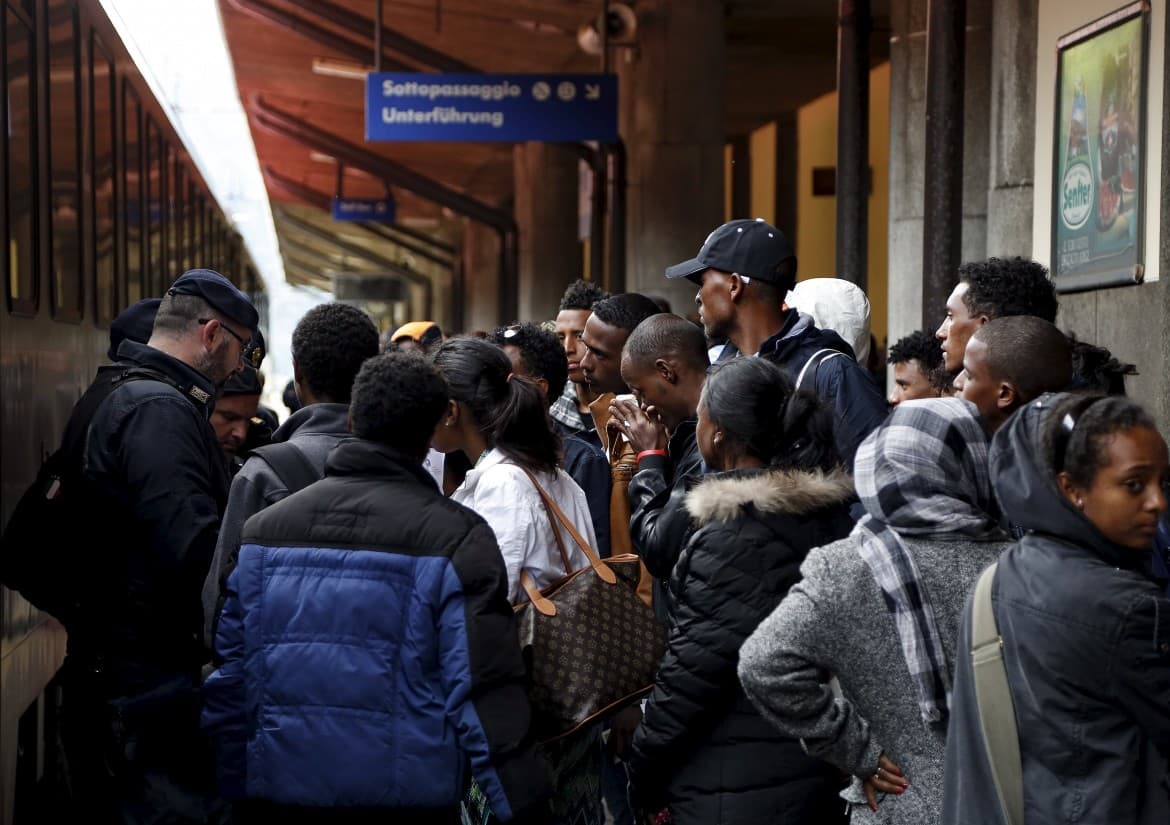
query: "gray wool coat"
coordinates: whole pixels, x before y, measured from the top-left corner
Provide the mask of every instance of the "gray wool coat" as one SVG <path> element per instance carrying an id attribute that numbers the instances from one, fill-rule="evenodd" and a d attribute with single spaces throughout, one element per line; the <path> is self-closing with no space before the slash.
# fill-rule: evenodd
<path id="1" fill-rule="evenodd" d="M 946 730 L 946 722 L 930 725 L 923 721 L 892 617 L 871 572 L 856 550 L 856 538 L 851 537 L 811 551 L 801 568 L 803 579 L 741 647 L 738 672 L 746 693 L 769 720 L 787 734 L 801 739 L 806 751 L 854 776 L 854 782 L 841 794 L 852 806 L 852 823 L 894 823 L 916 825 L 938 822 L 941 814 Z M 952 674 L 964 602 L 980 572 L 1010 546 L 1009 542 L 966 540 L 939 541 L 904 538 L 933 608 Z M 882 752 L 900 766 L 910 785 L 903 795 L 880 796 L 876 814 L 866 804 L 861 778 L 875 773 Z M 836 698 L 829 684 L 831 674 L 839 679 L 842 696 Z"/>

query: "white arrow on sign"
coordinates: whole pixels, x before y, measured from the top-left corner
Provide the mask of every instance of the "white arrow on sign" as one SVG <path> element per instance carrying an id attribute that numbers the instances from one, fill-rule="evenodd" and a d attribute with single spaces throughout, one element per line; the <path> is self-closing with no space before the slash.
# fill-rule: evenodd
<path id="1" fill-rule="evenodd" d="M 595 84 L 585 83 L 585 96 L 587 100 L 599 100 L 601 95 L 600 84 Z"/>

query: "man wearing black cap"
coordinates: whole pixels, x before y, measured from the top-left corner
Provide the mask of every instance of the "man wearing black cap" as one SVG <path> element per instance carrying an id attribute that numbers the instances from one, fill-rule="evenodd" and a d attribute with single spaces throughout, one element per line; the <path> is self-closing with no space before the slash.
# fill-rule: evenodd
<path id="1" fill-rule="evenodd" d="M 812 390 L 835 411 L 836 441 L 842 460 L 850 467 L 858 444 L 886 417 L 885 398 L 869 373 L 857 364 L 851 348 L 834 332 L 817 328 L 811 317 L 786 307 L 785 298 L 796 282 L 797 260 L 791 243 L 778 229 L 762 220 L 740 219 L 721 225 L 708 236 L 696 257 L 666 269 L 666 278 L 687 278 L 701 287 L 695 298 L 707 338 L 726 338 L 729 342 L 718 360 L 741 354 L 764 356 L 785 369 L 800 388 Z"/>
<path id="2" fill-rule="evenodd" d="M 65 492 L 76 508 L 74 549 L 62 566 L 62 588 L 81 582 L 75 602 L 62 618 L 69 635 L 62 680 L 64 692 L 62 733 L 78 814 L 97 821 L 159 821 L 160 810 L 186 812 L 185 822 L 211 818 L 223 805 L 210 794 L 205 745 L 198 726 L 200 669 L 206 657 L 200 634 L 200 590 L 210 562 L 228 492 L 228 476 L 219 444 L 208 420 L 218 389 L 246 365 L 258 366 L 257 312 L 247 297 L 219 273 L 195 269 L 178 278 L 160 301 L 147 344 L 126 337 L 117 347 L 117 363 L 102 368 L 75 411 L 67 432 L 84 433 L 76 450 L 76 486 Z"/>

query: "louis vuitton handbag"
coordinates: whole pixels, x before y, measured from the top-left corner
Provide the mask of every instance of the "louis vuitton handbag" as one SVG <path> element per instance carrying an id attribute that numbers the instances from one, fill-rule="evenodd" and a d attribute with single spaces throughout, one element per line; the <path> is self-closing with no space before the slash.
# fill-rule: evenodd
<path id="1" fill-rule="evenodd" d="M 651 605 L 652 578 L 635 554 L 625 554 L 601 560 L 531 473 L 527 473 L 540 494 L 567 575 L 540 591 L 524 570 L 519 581 L 530 601 L 516 606 L 521 643 L 529 675 L 529 695 L 533 711 L 533 733 L 537 741 L 545 742 L 565 736 L 590 722 L 618 710 L 649 691 L 665 649 L 666 629 L 655 618 Z M 589 565 L 572 572 L 558 522 L 589 558 Z"/>

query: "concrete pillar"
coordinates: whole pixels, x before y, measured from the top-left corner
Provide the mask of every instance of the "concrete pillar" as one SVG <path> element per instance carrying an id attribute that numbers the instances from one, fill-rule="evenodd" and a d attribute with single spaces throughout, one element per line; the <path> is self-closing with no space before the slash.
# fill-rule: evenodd
<path id="1" fill-rule="evenodd" d="M 924 169 L 921 161 L 925 152 L 925 101 L 927 4 L 925 0 L 892 0 L 890 56 L 891 67 L 890 102 L 889 203 L 888 330 L 891 343 L 920 327 L 922 316 L 923 208 Z"/>
<path id="2" fill-rule="evenodd" d="M 1001 257 L 1014 255 L 1031 256 L 1033 224 L 1037 32 L 1039 0 L 992 0 L 991 54 L 990 162 L 987 213 L 987 254 Z"/>
<path id="3" fill-rule="evenodd" d="M 464 274 L 463 306 L 464 332 L 470 333 L 477 330 L 490 330 L 500 323 L 498 316 L 498 299 L 500 236 L 495 230 L 475 221 L 465 218 L 463 242 Z"/>
<path id="4" fill-rule="evenodd" d="M 925 129 L 927 0 L 891 0 L 890 176 L 889 229 L 889 340 L 893 341 L 923 326 L 922 290 Z M 967 26 L 964 107 L 963 231 L 961 261 L 977 259 L 987 256 L 987 227 L 990 82 L 990 16 L 992 0 L 967 0 Z M 942 320 L 944 310 L 941 305 L 927 315 Z"/>
<path id="5" fill-rule="evenodd" d="M 990 158 L 991 86 L 991 16 L 993 0 L 967 0 L 967 29 L 964 104 L 964 177 L 962 261 L 976 260 L 987 257 L 988 190 Z M 940 305 L 938 312 L 939 323 L 945 311 Z"/>
<path id="6" fill-rule="evenodd" d="M 615 51 L 614 64 L 619 77 L 620 133 L 628 149 L 627 290 L 663 294 L 680 314 L 694 312 L 694 285 L 666 281 L 663 268 L 694 255 L 710 231 L 723 222 L 724 75 L 725 67 L 724 4 L 718 0 L 640 0 L 636 7 L 638 19 L 636 47 Z"/>
<path id="7" fill-rule="evenodd" d="M 514 146 L 515 198 L 515 216 L 519 229 L 519 311 L 517 320 L 537 322 L 554 318 L 562 295 L 568 284 L 581 275 L 582 258 L 578 234 L 579 157 L 570 149 L 556 144 L 529 142 Z"/>

